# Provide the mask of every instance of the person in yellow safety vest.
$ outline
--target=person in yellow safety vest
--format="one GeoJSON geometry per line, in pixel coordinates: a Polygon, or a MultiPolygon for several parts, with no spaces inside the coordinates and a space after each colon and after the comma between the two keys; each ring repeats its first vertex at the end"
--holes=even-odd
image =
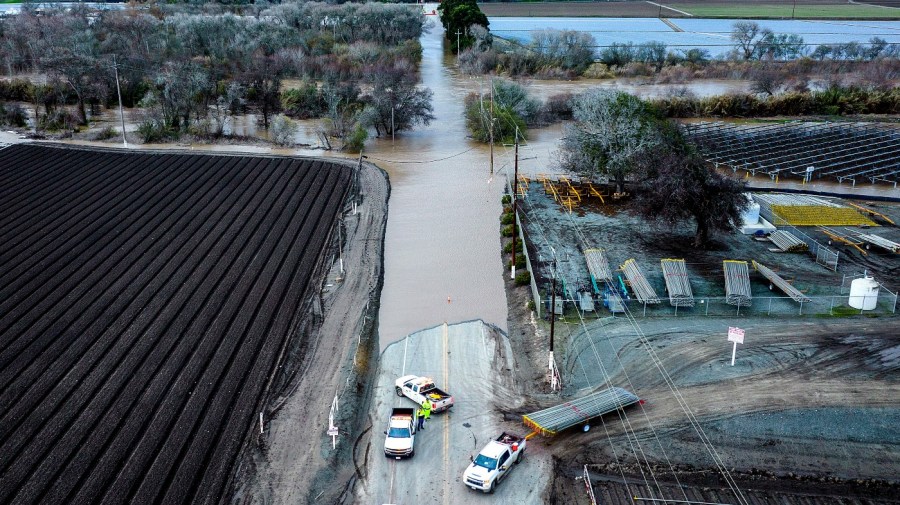
{"type": "Polygon", "coordinates": [[[418,420],[417,423],[417,427],[419,430],[423,430],[424,428],[425,414],[425,409],[420,407],[417,412],[417,416],[418,420]]]}
{"type": "Polygon", "coordinates": [[[431,412],[432,408],[432,403],[426,398],[422,405],[422,407],[424,411],[424,416],[426,421],[430,419],[431,412]]]}

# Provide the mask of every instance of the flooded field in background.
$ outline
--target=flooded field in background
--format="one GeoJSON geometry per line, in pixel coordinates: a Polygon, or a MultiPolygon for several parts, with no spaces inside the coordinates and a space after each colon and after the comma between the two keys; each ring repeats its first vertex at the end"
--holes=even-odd
{"type": "MultiPolygon", "coordinates": [[[[572,30],[589,33],[595,38],[597,46],[608,46],[614,43],[627,43],[640,44],[653,41],[663,42],[671,49],[687,50],[693,48],[707,49],[713,57],[723,56],[734,47],[730,37],[733,25],[741,19],[707,19],[689,18],[669,19],[665,22],[656,18],[575,18],[489,17],[491,32],[496,36],[529,42],[532,32],[547,29],[572,30]],[[676,32],[673,26],[681,30],[676,32]]],[[[834,44],[852,42],[866,43],[873,37],[879,37],[890,43],[900,43],[900,21],[834,20],[755,20],[762,27],[767,28],[778,34],[796,34],[802,36],[806,45],[834,44]]]]}

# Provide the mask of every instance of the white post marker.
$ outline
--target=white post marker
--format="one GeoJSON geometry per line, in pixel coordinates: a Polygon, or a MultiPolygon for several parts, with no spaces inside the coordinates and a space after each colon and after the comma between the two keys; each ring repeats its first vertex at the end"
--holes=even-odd
{"type": "Polygon", "coordinates": [[[744,330],[736,327],[729,327],[728,336],[728,341],[733,341],[733,349],[732,353],[731,366],[734,366],[735,361],[736,347],[738,343],[743,344],[744,342],[744,330]]]}

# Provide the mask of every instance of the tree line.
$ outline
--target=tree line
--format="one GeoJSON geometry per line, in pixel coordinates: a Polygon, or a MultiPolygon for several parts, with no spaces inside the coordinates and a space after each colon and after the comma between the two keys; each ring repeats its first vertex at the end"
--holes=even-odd
{"type": "MultiPolygon", "coordinates": [[[[415,88],[422,49],[418,40],[426,25],[420,7],[399,4],[290,2],[259,6],[242,13],[222,11],[209,6],[174,5],[134,6],[125,9],[93,11],[77,4],[70,9],[35,10],[24,3],[21,13],[0,20],[0,66],[9,76],[26,75],[32,78],[0,84],[0,100],[16,100],[32,104],[38,128],[51,129],[87,125],[90,108],[118,104],[117,81],[124,106],[141,108],[140,135],[149,141],[189,133],[218,136],[231,115],[252,111],[258,113],[266,129],[276,113],[283,111],[302,117],[327,117],[329,133],[345,139],[350,134],[373,126],[378,134],[391,133],[382,118],[395,108],[394,131],[431,120],[430,90],[415,88]],[[316,105],[306,110],[298,110],[297,93],[282,90],[284,80],[291,78],[316,86],[316,105]]],[[[16,108],[7,103],[6,111],[16,108]]]]}
{"type": "Polygon", "coordinates": [[[607,46],[599,46],[591,34],[569,30],[543,30],[531,32],[529,41],[524,42],[492,36],[486,19],[482,22],[472,13],[478,6],[469,0],[453,0],[454,5],[469,1],[466,7],[468,15],[458,21],[455,28],[448,28],[447,38],[455,50],[455,32],[460,29],[462,34],[459,62],[462,71],[471,74],[497,73],[512,76],[530,76],[548,79],[570,79],[578,77],[600,78],[658,73],[667,68],[686,68],[691,70],[737,62],[784,62],[803,58],[818,62],[837,61],[846,62],[896,60],[900,54],[900,44],[892,44],[877,36],[864,43],[854,41],[810,47],[798,34],[777,34],[755,22],[743,21],[734,24],[730,36],[732,49],[721,57],[713,58],[709,50],[701,48],[671,48],[663,42],[653,41],[637,44],[629,42],[614,42],[607,46]],[[477,20],[463,28],[458,25],[470,19],[477,20]]]}

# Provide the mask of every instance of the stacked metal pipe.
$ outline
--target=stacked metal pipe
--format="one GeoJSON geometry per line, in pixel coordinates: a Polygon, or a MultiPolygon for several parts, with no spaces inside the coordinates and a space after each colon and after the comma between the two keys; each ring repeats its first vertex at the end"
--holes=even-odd
{"type": "Polygon", "coordinates": [[[868,243],[882,248],[895,253],[900,253],[900,244],[889,240],[877,235],[871,234],[857,233],[857,236],[862,240],[868,243]]]}
{"type": "Polygon", "coordinates": [[[584,250],[585,259],[590,273],[597,282],[608,282],[612,280],[612,275],[608,260],[603,249],[595,248],[584,250]]]}
{"type": "Polygon", "coordinates": [[[643,272],[633,258],[626,261],[621,267],[638,301],[645,304],[655,304],[660,303],[660,299],[652,287],[647,280],[643,272]]]}
{"type": "Polygon", "coordinates": [[[754,260],[753,263],[754,268],[758,271],[775,286],[777,287],[794,300],[800,302],[808,302],[812,300],[776,273],[764,265],[759,263],[754,260]]]}
{"type": "Polygon", "coordinates": [[[741,307],[751,307],[752,299],[749,277],[749,267],[747,261],[727,260],[723,260],[723,266],[725,278],[726,298],[726,303],[741,307]]]}
{"type": "Polygon", "coordinates": [[[671,305],[675,307],[693,307],[695,303],[688,276],[684,259],[661,259],[661,265],[671,305]]]}
{"type": "Polygon", "coordinates": [[[787,252],[805,252],[809,250],[809,245],[799,239],[788,231],[779,230],[769,234],[769,238],[780,250],[787,252]]]}

